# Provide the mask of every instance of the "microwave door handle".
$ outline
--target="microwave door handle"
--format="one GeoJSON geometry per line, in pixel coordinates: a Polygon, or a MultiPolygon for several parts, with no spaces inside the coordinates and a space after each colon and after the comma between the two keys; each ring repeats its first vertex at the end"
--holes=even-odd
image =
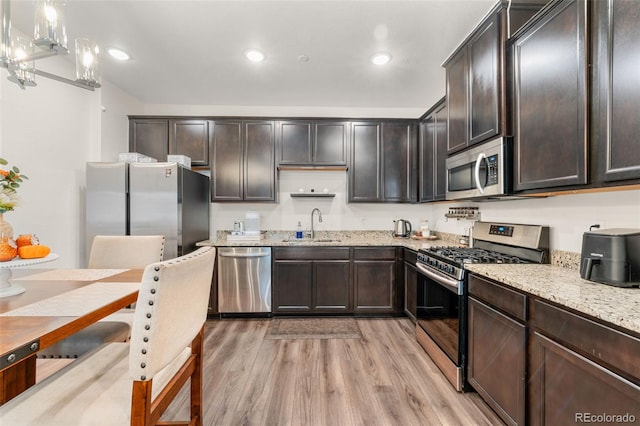
{"type": "Polygon", "coordinates": [[[476,161],[475,168],[474,178],[475,180],[475,185],[479,192],[482,194],[484,193],[484,186],[483,188],[480,182],[480,168],[483,161],[486,161],[486,157],[484,153],[480,153],[476,161]]]}

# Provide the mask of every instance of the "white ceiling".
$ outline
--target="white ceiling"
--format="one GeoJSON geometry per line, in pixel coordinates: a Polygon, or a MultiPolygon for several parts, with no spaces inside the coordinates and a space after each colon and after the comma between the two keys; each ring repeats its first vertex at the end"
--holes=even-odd
{"type": "MultiPolygon", "coordinates": [[[[131,54],[132,61],[121,64],[104,54],[101,58],[101,76],[146,104],[349,107],[386,108],[426,108],[445,93],[442,63],[494,4],[496,0],[348,1],[251,1],[69,0],[67,4],[67,29],[72,51],[74,37],[84,36],[95,39],[104,52],[107,47],[119,47],[131,54]],[[250,47],[261,48],[268,57],[263,63],[254,64],[244,60],[243,51],[250,47]],[[368,60],[376,51],[389,51],[394,58],[386,67],[375,67],[368,60]],[[309,56],[309,62],[298,62],[299,55],[309,56]]],[[[13,25],[28,33],[32,33],[33,5],[31,1],[13,0],[11,6],[13,25]]],[[[46,69],[45,59],[37,62],[39,67],[46,69]]]]}

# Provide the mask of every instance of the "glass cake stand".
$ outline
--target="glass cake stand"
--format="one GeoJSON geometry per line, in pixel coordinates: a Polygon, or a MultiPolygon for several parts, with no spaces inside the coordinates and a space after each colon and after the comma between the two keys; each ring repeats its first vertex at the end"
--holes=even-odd
{"type": "Polygon", "coordinates": [[[58,254],[51,253],[45,257],[32,259],[22,259],[18,258],[10,261],[0,262],[0,298],[16,295],[23,293],[25,290],[22,286],[8,282],[12,275],[12,268],[19,268],[44,263],[53,261],[59,258],[58,254]]]}

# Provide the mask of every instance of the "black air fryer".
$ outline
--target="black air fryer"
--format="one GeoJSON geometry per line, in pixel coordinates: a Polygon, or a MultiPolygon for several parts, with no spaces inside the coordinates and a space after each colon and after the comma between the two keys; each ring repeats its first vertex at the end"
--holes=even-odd
{"type": "Polygon", "coordinates": [[[583,233],[580,273],[581,278],[592,281],[620,287],[640,287],[640,229],[611,228],[587,232],[583,233]]]}

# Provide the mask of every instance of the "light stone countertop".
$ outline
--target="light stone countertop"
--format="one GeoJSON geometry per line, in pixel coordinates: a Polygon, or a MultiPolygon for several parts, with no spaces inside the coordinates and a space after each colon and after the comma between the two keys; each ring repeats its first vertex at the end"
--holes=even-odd
{"type": "Polygon", "coordinates": [[[640,288],[622,288],[593,282],[581,279],[579,271],[550,265],[524,264],[469,264],[464,266],[469,271],[505,284],[514,288],[575,310],[634,332],[640,336],[640,288]]]}
{"type": "Polygon", "coordinates": [[[221,247],[311,247],[334,246],[381,246],[404,247],[416,250],[433,246],[454,245],[455,236],[451,234],[443,234],[436,240],[405,238],[397,238],[393,236],[391,231],[317,231],[314,239],[304,238],[299,240],[295,238],[295,233],[290,231],[267,231],[261,241],[228,241],[226,237],[227,232],[218,232],[216,240],[209,240],[198,243],[199,246],[206,245],[221,247]]]}

